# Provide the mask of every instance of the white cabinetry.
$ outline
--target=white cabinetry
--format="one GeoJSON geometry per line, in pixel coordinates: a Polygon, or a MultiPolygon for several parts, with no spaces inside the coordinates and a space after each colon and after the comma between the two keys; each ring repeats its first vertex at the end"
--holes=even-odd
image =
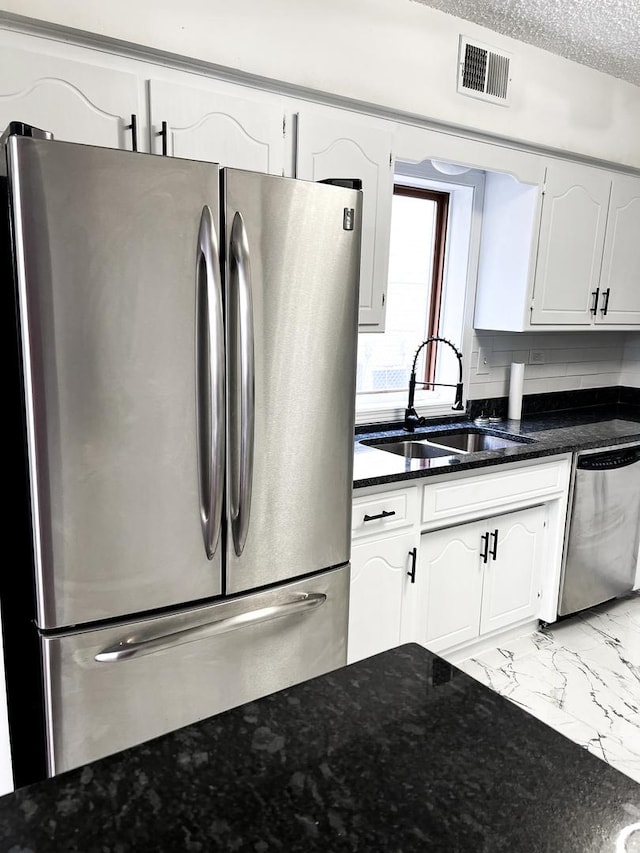
{"type": "Polygon", "coordinates": [[[485,188],[485,206],[474,326],[478,328],[517,331],[612,327],[633,329],[640,325],[640,200],[640,178],[569,162],[548,160],[543,189],[520,184],[504,175],[488,175],[485,188]]]}
{"type": "Polygon", "coordinates": [[[284,149],[283,108],[276,98],[261,97],[239,87],[221,84],[186,85],[152,79],[149,83],[152,149],[156,153],[162,153],[161,132],[166,121],[167,154],[179,157],[220,163],[225,166],[278,175],[284,174],[284,149]]]}
{"type": "Polygon", "coordinates": [[[600,283],[600,301],[596,322],[606,325],[640,325],[640,178],[621,175],[614,175],[612,185],[600,283]]]}
{"type": "Polygon", "coordinates": [[[527,631],[537,618],[552,623],[556,618],[571,457],[564,455],[473,471],[455,472],[415,481],[410,487],[403,483],[382,492],[379,487],[354,499],[352,529],[352,575],[348,654],[350,662],[405,642],[418,642],[453,659],[466,658],[479,643],[490,642],[506,631],[527,631]]]}
{"type": "Polygon", "coordinates": [[[350,604],[349,615],[348,662],[350,663],[397,646],[408,639],[404,634],[407,618],[407,597],[413,593],[419,536],[417,530],[418,508],[418,493],[415,486],[355,498],[353,507],[350,604]]]}
{"type": "Polygon", "coordinates": [[[544,507],[535,507],[425,534],[421,544],[418,574],[424,615],[419,641],[433,651],[441,651],[513,624],[538,617],[540,605],[544,526],[546,513],[544,507]]]}
{"type": "MultiPolygon", "coordinates": [[[[3,46],[0,55],[0,133],[12,121],[20,121],[53,132],[55,139],[101,146],[130,149],[132,145],[131,129],[127,129],[133,113],[139,118],[145,113],[145,106],[139,97],[138,81],[135,75],[102,66],[3,46]]],[[[138,150],[145,150],[143,133],[138,132],[138,150]]]]}
{"type": "Polygon", "coordinates": [[[531,323],[545,325],[589,325],[594,315],[595,297],[599,282],[612,175],[604,171],[570,163],[556,163],[547,168],[541,216],[531,323]]]}
{"type": "Polygon", "coordinates": [[[398,646],[401,642],[402,610],[406,584],[411,582],[408,575],[415,563],[417,550],[414,533],[380,538],[354,545],[352,549],[348,649],[348,664],[398,646]]]}
{"type": "Polygon", "coordinates": [[[324,110],[302,110],[298,117],[298,134],[296,168],[297,177],[313,181],[334,178],[358,178],[362,180],[363,192],[363,209],[359,323],[362,330],[383,331],[388,270],[391,209],[393,186],[392,147],[392,133],[390,127],[379,121],[357,118],[345,111],[328,108],[324,110]]]}

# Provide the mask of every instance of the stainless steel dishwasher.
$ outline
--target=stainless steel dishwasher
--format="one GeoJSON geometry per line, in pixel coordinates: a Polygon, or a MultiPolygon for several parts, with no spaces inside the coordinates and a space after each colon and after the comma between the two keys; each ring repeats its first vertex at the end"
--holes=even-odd
{"type": "Polygon", "coordinates": [[[633,588],[637,565],[640,536],[640,444],[636,443],[578,453],[574,462],[572,503],[566,536],[558,612],[561,617],[624,594],[633,588]]]}

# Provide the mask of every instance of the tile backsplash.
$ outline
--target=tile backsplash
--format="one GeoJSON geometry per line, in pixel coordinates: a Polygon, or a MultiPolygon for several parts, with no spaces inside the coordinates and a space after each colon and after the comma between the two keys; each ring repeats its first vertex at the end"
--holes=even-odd
{"type": "Polygon", "coordinates": [[[471,379],[467,393],[468,400],[508,396],[510,363],[520,361],[525,363],[524,394],[533,394],[620,385],[640,387],[640,333],[586,331],[582,332],[522,333],[479,332],[474,333],[471,361],[471,379]],[[477,374],[479,347],[484,347],[489,366],[487,373],[477,374]],[[529,364],[532,349],[543,354],[544,363],[529,364]]]}
{"type": "Polygon", "coordinates": [[[635,387],[640,388],[640,332],[635,333],[628,333],[625,345],[620,381],[620,385],[635,387]]]}

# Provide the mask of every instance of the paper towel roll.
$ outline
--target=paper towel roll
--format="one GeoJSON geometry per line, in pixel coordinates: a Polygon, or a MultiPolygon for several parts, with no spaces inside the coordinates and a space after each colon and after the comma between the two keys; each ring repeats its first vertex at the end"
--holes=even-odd
{"type": "Polygon", "coordinates": [[[510,373],[510,383],[508,407],[508,418],[514,420],[521,420],[523,390],[524,374],[525,363],[512,363],[510,373]]]}

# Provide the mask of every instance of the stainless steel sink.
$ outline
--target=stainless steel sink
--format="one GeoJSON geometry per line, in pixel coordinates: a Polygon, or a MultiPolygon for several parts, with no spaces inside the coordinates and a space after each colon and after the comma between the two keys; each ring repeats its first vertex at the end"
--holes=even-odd
{"type": "Polygon", "coordinates": [[[428,459],[441,457],[452,456],[452,451],[443,447],[436,446],[425,441],[411,440],[391,442],[382,443],[362,442],[379,449],[408,458],[428,459]]]}
{"type": "Polygon", "coordinates": [[[497,450],[518,445],[524,443],[530,443],[525,439],[505,438],[468,429],[464,430],[454,431],[439,435],[431,435],[429,441],[436,445],[446,447],[458,452],[468,453],[497,450]]]}
{"type": "Polygon", "coordinates": [[[362,444],[410,459],[421,459],[425,460],[449,457],[451,462],[456,461],[455,456],[485,451],[495,451],[532,442],[527,438],[509,438],[489,434],[477,429],[469,428],[441,433],[429,434],[428,440],[423,434],[409,437],[403,440],[393,441],[375,439],[363,440],[362,444]]]}

